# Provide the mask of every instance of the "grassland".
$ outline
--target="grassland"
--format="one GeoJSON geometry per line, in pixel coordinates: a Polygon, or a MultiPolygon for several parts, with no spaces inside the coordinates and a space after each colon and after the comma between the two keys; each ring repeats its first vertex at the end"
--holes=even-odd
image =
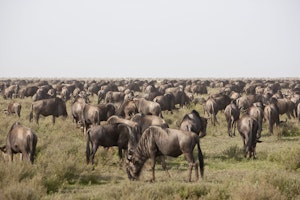
{"type": "MultiPolygon", "coordinates": [[[[261,142],[257,146],[257,159],[244,159],[242,151],[242,141],[237,131],[235,137],[231,138],[227,135],[224,115],[221,111],[217,116],[220,124],[214,127],[209,122],[207,132],[207,136],[200,140],[205,159],[205,175],[203,179],[190,183],[186,182],[188,173],[186,160],[181,156],[177,158],[167,158],[167,163],[171,177],[166,175],[158,161],[156,168],[156,182],[152,183],[146,181],[151,178],[150,167],[146,163],[139,181],[129,181],[125,171],[125,165],[119,162],[116,148],[111,148],[107,151],[102,148],[98,150],[95,160],[96,164],[95,170],[85,163],[85,148],[86,140],[80,129],[77,129],[70,116],[66,119],[59,118],[53,126],[51,117],[40,117],[40,126],[33,122],[29,123],[29,110],[32,98],[15,99],[22,104],[21,118],[19,119],[15,116],[6,116],[1,112],[0,117],[0,144],[4,144],[7,133],[12,123],[18,120],[25,125],[36,131],[38,136],[36,159],[34,165],[19,161],[19,156],[15,156],[15,161],[12,163],[6,162],[0,157],[0,199],[131,199],[300,199],[300,125],[296,119],[289,120],[286,126],[276,130],[276,135],[269,135],[264,124],[261,142]]],[[[173,129],[183,116],[194,108],[203,115],[203,105],[190,105],[171,114],[167,112],[163,113],[165,119],[173,129]]],[[[6,107],[10,100],[5,100],[0,96],[0,110],[6,107]]],[[[96,97],[92,97],[92,103],[96,104],[96,97]]],[[[70,115],[70,105],[68,101],[67,106],[70,115]]],[[[213,91],[209,88],[209,93],[213,91]]],[[[281,116],[284,120],[286,116],[281,116]]]]}

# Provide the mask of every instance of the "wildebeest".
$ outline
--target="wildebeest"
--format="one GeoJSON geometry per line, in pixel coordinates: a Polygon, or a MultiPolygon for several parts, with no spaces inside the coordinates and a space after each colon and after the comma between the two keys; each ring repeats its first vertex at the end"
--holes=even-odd
{"type": "Polygon", "coordinates": [[[14,96],[18,96],[17,95],[19,91],[19,87],[20,88],[18,84],[13,84],[15,85],[10,85],[10,86],[4,89],[3,93],[3,97],[4,99],[11,98],[14,96]]]}
{"type": "Polygon", "coordinates": [[[153,101],[159,103],[161,107],[162,112],[163,111],[166,110],[171,111],[172,114],[172,110],[175,109],[175,98],[173,94],[171,93],[165,93],[167,94],[156,96],[153,100],[153,101]]]}
{"type": "Polygon", "coordinates": [[[133,100],[137,108],[138,112],[142,113],[146,115],[151,114],[149,115],[154,115],[162,117],[161,109],[160,104],[156,103],[158,102],[149,101],[143,98],[134,98],[133,100]]]}
{"type": "Polygon", "coordinates": [[[261,134],[260,129],[261,131],[260,125],[256,120],[248,115],[244,115],[238,120],[237,124],[237,128],[241,136],[243,141],[244,155],[246,158],[249,152],[249,158],[253,157],[256,158],[256,142],[262,142],[258,140],[261,136],[261,134]]]}
{"type": "Polygon", "coordinates": [[[235,102],[232,102],[228,105],[227,105],[224,111],[225,118],[227,122],[227,128],[228,134],[230,137],[235,136],[235,132],[236,122],[239,118],[240,114],[240,111],[236,105],[235,102]],[[232,134],[232,130],[233,128],[233,132],[232,134]]]}
{"type": "MultiPolygon", "coordinates": [[[[108,91],[105,96],[105,103],[111,103],[119,105],[124,101],[125,94],[124,92],[114,91],[108,91]]],[[[98,100],[98,104],[100,103],[98,100]]]]}
{"type": "Polygon", "coordinates": [[[124,100],[124,101],[119,108],[116,113],[117,115],[125,118],[126,119],[130,119],[134,114],[138,113],[138,111],[136,105],[133,100],[124,100]]]}
{"type": "Polygon", "coordinates": [[[215,94],[209,97],[204,105],[204,112],[207,113],[208,117],[212,118],[211,119],[212,124],[215,126],[216,121],[218,123],[216,116],[218,112],[219,111],[225,109],[225,108],[229,103],[230,105],[231,100],[227,95],[223,94],[215,94]]]}
{"type": "Polygon", "coordinates": [[[73,120],[74,123],[74,120],[77,125],[79,121],[80,121],[82,117],[82,113],[84,106],[87,102],[88,101],[84,98],[79,97],[75,97],[72,102],[71,109],[73,120]]]}
{"type": "Polygon", "coordinates": [[[279,111],[278,107],[276,103],[273,102],[265,106],[264,111],[264,118],[268,125],[269,131],[272,135],[273,133],[273,127],[275,123],[278,127],[280,123],[279,115],[279,111]]]}
{"type": "Polygon", "coordinates": [[[168,128],[164,129],[156,126],[152,126],[146,129],[135,148],[129,150],[130,155],[128,156],[127,161],[126,169],[129,180],[134,180],[138,178],[141,172],[142,168],[146,161],[150,158],[151,160],[152,177],[152,181],[156,180],[155,179],[155,167],[156,157],[162,155],[174,157],[177,157],[183,153],[189,164],[189,171],[188,180],[191,181],[191,176],[192,170],[195,166],[196,176],[197,181],[198,179],[198,164],[195,160],[193,154],[194,147],[197,145],[198,153],[198,157],[200,165],[200,170],[201,176],[203,176],[204,170],[204,164],[203,157],[200,146],[199,141],[199,137],[196,133],[192,132],[168,128]]]}
{"type": "Polygon", "coordinates": [[[38,89],[38,87],[36,86],[27,86],[29,87],[21,88],[19,92],[19,97],[22,98],[27,97],[31,97],[35,94],[38,89]]]}
{"type": "Polygon", "coordinates": [[[261,102],[257,102],[252,104],[254,105],[250,107],[249,108],[247,112],[249,115],[250,116],[257,120],[260,125],[261,130],[260,131],[261,133],[262,129],[262,124],[264,115],[263,106],[261,102]]]}
{"type": "Polygon", "coordinates": [[[130,137],[129,132],[132,132],[132,135],[136,135],[129,126],[122,124],[112,123],[114,124],[109,124],[94,126],[89,129],[88,129],[87,133],[86,154],[86,160],[88,165],[91,159],[92,164],[94,164],[94,157],[99,146],[108,147],[118,146],[118,154],[120,159],[122,159],[122,150],[127,150],[129,138],[130,137]]]}
{"type": "Polygon", "coordinates": [[[13,161],[13,154],[22,153],[22,161],[24,158],[32,163],[34,162],[34,157],[37,141],[37,136],[35,132],[29,128],[26,127],[22,125],[18,122],[15,122],[11,127],[9,131],[6,139],[6,143],[5,145],[0,147],[0,150],[9,155],[10,156],[10,160],[13,161]]]}
{"type": "Polygon", "coordinates": [[[86,132],[90,125],[99,125],[101,121],[105,121],[111,116],[115,114],[115,108],[113,104],[109,103],[107,104],[100,104],[95,106],[93,105],[85,104],[83,108],[81,120],[80,120],[82,123],[85,130],[86,132]]]}
{"type": "Polygon", "coordinates": [[[66,117],[68,116],[65,102],[61,99],[57,97],[55,97],[55,98],[39,100],[32,103],[31,108],[29,119],[31,121],[33,117],[33,114],[35,114],[35,119],[36,123],[38,123],[40,114],[41,115],[46,116],[52,115],[53,118],[52,119],[53,124],[55,124],[55,117],[63,116],[66,117]]]}
{"type": "Polygon", "coordinates": [[[142,134],[148,127],[153,126],[158,126],[162,128],[169,128],[168,124],[165,121],[165,120],[155,115],[145,115],[141,113],[137,113],[130,119],[133,121],[139,124],[141,132],[142,134]]]}
{"type": "Polygon", "coordinates": [[[22,107],[20,103],[16,102],[12,101],[14,102],[10,102],[8,105],[7,109],[5,109],[3,110],[5,114],[11,115],[9,114],[16,114],[20,119],[20,115],[21,109],[22,107]]]}
{"type": "Polygon", "coordinates": [[[181,130],[191,131],[199,135],[200,138],[204,137],[206,134],[207,123],[207,119],[203,117],[202,118],[196,110],[192,110],[191,113],[185,115],[181,121],[179,126],[181,130]]]}
{"type": "Polygon", "coordinates": [[[33,101],[39,101],[37,100],[48,99],[56,97],[51,95],[48,93],[48,88],[46,87],[42,87],[40,88],[39,88],[33,96],[33,98],[32,96],[33,101]]]}

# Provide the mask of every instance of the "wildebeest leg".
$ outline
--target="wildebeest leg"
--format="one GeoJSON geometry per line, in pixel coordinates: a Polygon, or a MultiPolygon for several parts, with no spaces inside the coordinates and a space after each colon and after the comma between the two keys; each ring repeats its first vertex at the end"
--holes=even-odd
{"type": "Polygon", "coordinates": [[[150,182],[154,182],[155,180],[155,167],[156,159],[155,155],[151,155],[151,159],[150,157],[151,161],[151,165],[152,175],[152,180],[151,178],[150,182]]]}
{"type": "Polygon", "coordinates": [[[232,137],[231,132],[231,121],[228,121],[227,124],[227,128],[228,134],[231,138],[232,137]]]}
{"type": "MultiPolygon", "coordinates": [[[[122,148],[120,147],[118,147],[118,151],[119,163],[119,167],[122,167],[123,159],[122,152],[122,148]]],[[[125,156],[127,153],[128,152],[125,152],[125,156]]]]}
{"type": "Polygon", "coordinates": [[[233,129],[233,134],[235,137],[235,132],[237,125],[237,123],[235,122],[233,123],[233,127],[234,131],[233,129]]]}
{"type": "Polygon", "coordinates": [[[13,162],[13,153],[12,152],[9,154],[10,158],[9,160],[12,162],[13,162]]]}
{"type": "Polygon", "coordinates": [[[94,159],[96,152],[98,148],[98,145],[94,144],[92,148],[91,160],[93,167],[94,165],[94,159]]]}
{"type": "Polygon", "coordinates": [[[55,123],[55,116],[53,116],[52,121],[54,125],[55,123]]]}
{"type": "MultiPolygon", "coordinates": [[[[188,181],[191,182],[191,178],[192,172],[195,162],[192,151],[191,153],[184,153],[184,155],[189,164],[189,168],[188,181]]],[[[198,175],[198,177],[196,177],[198,181],[199,176],[197,172],[196,175],[198,175]]],[[[198,172],[198,170],[196,171],[198,172]]]]}
{"type": "Polygon", "coordinates": [[[171,177],[169,172],[168,171],[165,160],[165,157],[164,156],[160,156],[161,164],[163,169],[167,174],[169,178],[171,177]]]}
{"type": "Polygon", "coordinates": [[[39,114],[36,114],[35,119],[36,123],[39,124],[39,114]]]}

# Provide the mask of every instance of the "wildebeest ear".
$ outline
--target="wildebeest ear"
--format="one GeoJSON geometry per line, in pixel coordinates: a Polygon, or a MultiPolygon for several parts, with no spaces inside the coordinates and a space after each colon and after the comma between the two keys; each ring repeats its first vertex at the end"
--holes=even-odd
{"type": "Polygon", "coordinates": [[[7,149],[6,150],[6,145],[4,145],[0,147],[0,150],[5,153],[6,153],[7,149]]]}

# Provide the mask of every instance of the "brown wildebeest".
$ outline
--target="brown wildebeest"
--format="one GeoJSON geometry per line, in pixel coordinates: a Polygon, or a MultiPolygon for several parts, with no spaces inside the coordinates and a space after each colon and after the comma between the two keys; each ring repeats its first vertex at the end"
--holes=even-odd
{"type": "Polygon", "coordinates": [[[33,130],[22,125],[18,122],[15,122],[11,127],[9,132],[8,133],[5,145],[0,147],[0,150],[9,155],[10,156],[10,160],[13,161],[13,154],[20,153],[22,153],[22,161],[24,158],[32,163],[34,162],[34,157],[37,141],[37,136],[33,130]]]}
{"type": "Polygon", "coordinates": [[[185,115],[180,123],[180,129],[182,130],[191,131],[199,135],[200,138],[204,137],[206,134],[207,123],[207,119],[203,117],[202,118],[196,110],[192,110],[192,112],[188,114],[185,115]]]}
{"type": "MultiPolygon", "coordinates": [[[[199,177],[198,172],[198,164],[195,160],[193,154],[194,147],[197,145],[198,153],[198,157],[200,165],[200,171],[202,178],[204,171],[204,163],[199,141],[199,137],[196,133],[192,132],[168,128],[164,129],[156,126],[152,126],[146,129],[135,148],[127,147],[131,149],[128,150],[129,154],[127,160],[127,164],[126,169],[129,180],[136,180],[139,176],[141,172],[142,168],[146,161],[150,158],[151,160],[152,177],[152,181],[156,180],[155,179],[155,167],[156,157],[162,155],[166,156],[177,157],[183,153],[189,164],[189,171],[188,180],[191,181],[191,176],[192,170],[195,166],[196,176],[197,181],[199,177]]],[[[132,141],[131,144],[135,144],[132,141]]]]}
{"type": "Polygon", "coordinates": [[[20,119],[20,115],[21,109],[22,107],[20,103],[16,102],[10,102],[8,105],[7,109],[5,109],[3,110],[5,114],[11,115],[9,114],[16,114],[20,119]]]}
{"type": "Polygon", "coordinates": [[[256,142],[262,142],[258,140],[261,136],[261,130],[260,125],[257,120],[256,120],[248,115],[244,115],[243,117],[238,120],[237,124],[237,128],[241,136],[243,141],[244,151],[244,155],[246,158],[249,152],[249,158],[253,157],[256,158],[256,142]]]}
{"type": "Polygon", "coordinates": [[[31,121],[33,117],[33,114],[35,114],[35,120],[38,125],[39,117],[40,115],[47,116],[52,115],[53,118],[52,119],[53,124],[55,124],[55,117],[63,116],[66,117],[68,116],[65,102],[61,99],[57,97],[53,98],[40,100],[33,102],[31,106],[31,110],[29,120],[31,121]]]}

